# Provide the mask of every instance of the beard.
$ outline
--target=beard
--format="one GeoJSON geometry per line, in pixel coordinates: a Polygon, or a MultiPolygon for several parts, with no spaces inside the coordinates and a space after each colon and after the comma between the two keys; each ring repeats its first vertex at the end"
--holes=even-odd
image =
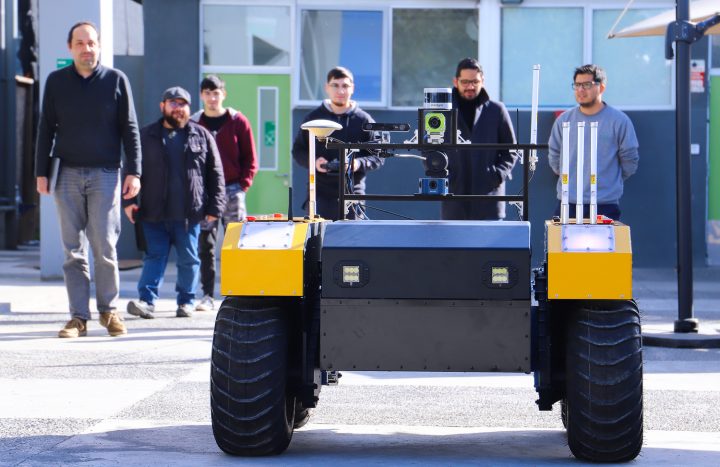
{"type": "Polygon", "coordinates": [[[180,129],[185,127],[189,119],[187,115],[183,113],[173,113],[167,114],[167,112],[164,116],[164,122],[169,126],[174,129],[180,129]]]}

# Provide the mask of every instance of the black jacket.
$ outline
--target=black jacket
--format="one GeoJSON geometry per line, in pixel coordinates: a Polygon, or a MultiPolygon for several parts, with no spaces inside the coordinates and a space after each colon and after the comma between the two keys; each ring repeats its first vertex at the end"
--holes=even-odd
{"type": "MultiPolygon", "coordinates": [[[[505,179],[509,177],[517,158],[514,152],[506,150],[468,150],[448,152],[449,192],[458,195],[505,195],[505,179]]],[[[516,139],[508,111],[502,103],[490,100],[487,92],[483,89],[479,97],[480,116],[475,122],[473,128],[469,129],[462,116],[458,115],[458,127],[463,138],[474,143],[491,143],[514,144],[516,139]]],[[[443,201],[441,208],[442,218],[457,220],[490,220],[503,219],[505,215],[505,202],[485,201],[443,201]]],[[[456,89],[453,89],[453,108],[457,109],[459,96],[456,89]]]]}
{"type": "MultiPolygon", "coordinates": [[[[370,115],[355,105],[347,112],[339,115],[332,112],[324,102],[319,107],[307,114],[302,123],[312,120],[319,119],[331,120],[340,124],[343,128],[332,133],[331,137],[346,143],[361,143],[368,142],[374,139],[373,132],[364,131],[361,126],[367,122],[375,122],[370,115]]],[[[353,186],[353,194],[365,194],[365,172],[379,168],[385,161],[380,157],[366,152],[362,152],[354,158],[360,162],[360,169],[354,172],[353,186]]],[[[316,179],[318,196],[336,200],[338,196],[338,173],[318,173],[316,179]]],[[[299,129],[294,141],[292,152],[293,157],[297,163],[304,167],[308,168],[309,142],[309,135],[307,130],[299,129]]],[[[339,160],[339,150],[328,150],[324,144],[316,143],[316,158],[323,157],[329,161],[339,160]]]]}
{"type": "Polygon", "coordinates": [[[162,119],[141,129],[140,136],[143,156],[140,201],[130,200],[123,203],[126,205],[135,203],[140,206],[139,219],[151,222],[165,221],[166,201],[171,196],[185,196],[187,209],[186,218],[189,222],[199,222],[207,215],[221,217],[225,206],[225,187],[221,161],[214,138],[205,128],[192,121],[187,124],[188,133],[185,151],[185,169],[186,177],[184,185],[188,189],[183,193],[168,193],[167,182],[168,165],[166,152],[162,138],[162,119]]]}

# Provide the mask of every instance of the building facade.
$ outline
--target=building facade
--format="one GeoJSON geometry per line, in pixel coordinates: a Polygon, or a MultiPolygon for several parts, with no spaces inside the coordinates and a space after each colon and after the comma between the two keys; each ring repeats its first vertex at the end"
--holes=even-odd
{"type": "MultiPolygon", "coordinates": [[[[605,101],[629,114],[639,135],[641,160],[638,172],[627,183],[622,201],[623,221],[632,226],[636,266],[673,266],[676,260],[675,209],[675,62],[664,60],[664,37],[606,39],[609,33],[674,7],[674,0],[636,0],[618,22],[627,0],[371,0],[343,2],[320,0],[145,0],[114,0],[114,63],[131,77],[141,123],[146,124],[158,117],[157,104],[163,88],[179,84],[198,97],[200,78],[209,72],[221,75],[228,84],[228,105],[238,108],[250,118],[254,129],[261,168],[247,198],[251,213],[287,212],[288,186],[294,186],[294,213],[300,212],[307,184],[302,170],[294,166],[290,154],[292,140],[304,115],[322,100],[325,74],[330,67],[343,64],[355,73],[357,102],[378,121],[410,123],[414,128],[425,87],[450,87],[457,62],[467,56],[478,58],[484,69],[486,87],[491,97],[504,102],[513,116],[519,142],[529,142],[532,65],[541,64],[538,142],[546,142],[557,113],[575,105],[570,84],[574,67],[588,62],[604,66],[609,78],[605,101]]],[[[720,133],[708,129],[720,127],[720,40],[707,37],[692,45],[695,75],[692,97],[692,206],[694,263],[699,266],[713,260],[714,246],[720,244],[720,133]]],[[[555,200],[555,178],[543,154],[530,186],[530,208],[536,260],[542,257],[543,220],[551,216],[555,200]]],[[[368,175],[368,193],[413,193],[424,170],[415,159],[389,159],[382,169],[368,175]]],[[[429,202],[402,206],[387,202],[376,207],[416,218],[439,218],[439,207],[429,202]]],[[[508,194],[520,191],[520,167],[508,187],[508,194]]],[[[394,218],[390,213],[369,209],[370,218],[394,218]]],[[[518,218],[515,208],[508,209],[508,219],[518,218]]],[[[409,135],[393,135],[393,142],[400,142],[409,135]]],[[[193,110],[199,108],[199,98],[194,98],[193,110]]]]}

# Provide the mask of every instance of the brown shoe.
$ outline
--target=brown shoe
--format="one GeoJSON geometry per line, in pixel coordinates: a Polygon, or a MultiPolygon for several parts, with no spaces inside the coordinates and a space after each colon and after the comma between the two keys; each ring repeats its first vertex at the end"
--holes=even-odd
{"type": "Polygon", "coordinates": [[[100,312],[100,323],[103,327],[107,328],[109,335],[114,337],[120,335],[127,334],[127,329],[123,322],[122,318],[114,312],[100,312]]]}
{"type": "Polygon", "coordinates": [[[85,336],[87,335],[87,331],[86,320],[81,319],[74,316],[72,319],[67,322],[64,328],[59,331],[58,336],[60,338],[75,338],[85,336]]]}

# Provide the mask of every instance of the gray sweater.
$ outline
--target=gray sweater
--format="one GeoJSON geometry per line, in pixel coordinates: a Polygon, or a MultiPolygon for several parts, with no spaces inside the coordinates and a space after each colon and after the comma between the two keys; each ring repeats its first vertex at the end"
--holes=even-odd
{"type": "MultiPolygon", "coordinates": [[[[577,106],[561,114],[554,123],[549,140],[549,164],[553,171],[559,176],[562,153],[562,122],[570,122],[570,159],[569,182],[569,203],[576,204],[576,172],[577,146],[577,122],[585,122],[584,192],[583,204],[589,203],[590,197],[589,175],[590,171],[590,122],[598,122],[597,165],[597,204],[618,204],[623,192],[623,182],[636,172],[639,160],[638,143],[632,122],[626,114],[606,104],[601,111],[591,116],[584,115],[577,106]]],[[[557,187],[557,198],[561,198],[561,184],[558,178],[557,187]]]]}

